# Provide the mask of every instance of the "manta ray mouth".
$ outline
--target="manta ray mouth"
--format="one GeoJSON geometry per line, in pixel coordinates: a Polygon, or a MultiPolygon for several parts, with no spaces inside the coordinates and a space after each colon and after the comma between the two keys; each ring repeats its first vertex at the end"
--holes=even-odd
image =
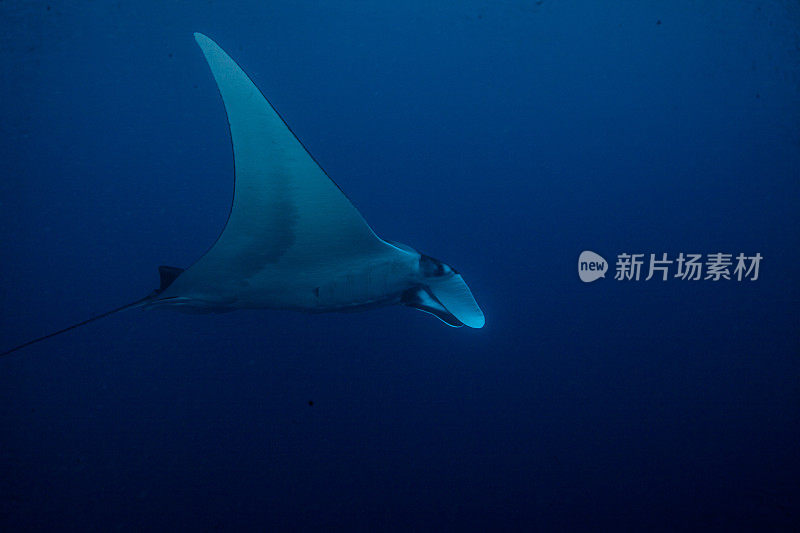
{"type": "Polygon", "coordinates": [[[482,328],[485,324],[485,318],[483,313],[474,298],[469,288],[459,273],[444,279],[430,281],[427,285],[429,291],[441,304],[444,308],[466,326],[473,328],[482,328]]]}

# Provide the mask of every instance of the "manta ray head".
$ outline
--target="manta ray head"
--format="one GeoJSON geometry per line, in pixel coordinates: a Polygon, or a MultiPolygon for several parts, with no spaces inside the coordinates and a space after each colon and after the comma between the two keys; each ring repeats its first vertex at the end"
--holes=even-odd
{"type": "Polygon", "coordinates": [[[442,261],[420,253],[415,274],[415,287],[404,294],[402,300],[404,304],[424,311],[434,315],[447,324],[456,327],[465,325],[474,328],[482,328],[486,319],[459,272],[442,261]]]}

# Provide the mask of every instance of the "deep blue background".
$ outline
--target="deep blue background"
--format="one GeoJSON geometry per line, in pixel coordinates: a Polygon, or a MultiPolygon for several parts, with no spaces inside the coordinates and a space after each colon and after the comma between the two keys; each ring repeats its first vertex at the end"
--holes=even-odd
{"type": "Polygon", "coordinates": [[[211,245],[224,224],[232,190],[232,159],[223,104],[191,32],[204,31],[246,70],[381,236],[407,243],[461,270],[488,317],[484,330],[450,329],[424,313],[396,307],[358,314],[309,316],[281,311],[238,312],[214,317],[139,310],[119,314],[0,360],[0,528],[163,529],[319,528],[516,529],[789,529],[800,521],[800,293],[800,9],[793,1],[645,2],[544,1],[394,2],[60,2],[0,0],[0,349],[144,296],[157,285],[157,264],[188,266],[211,245]],[[760,252],[765,258],[757,282],[579,282],[575,259],[586,248],[612,259],[620,252],[760,252]]]}

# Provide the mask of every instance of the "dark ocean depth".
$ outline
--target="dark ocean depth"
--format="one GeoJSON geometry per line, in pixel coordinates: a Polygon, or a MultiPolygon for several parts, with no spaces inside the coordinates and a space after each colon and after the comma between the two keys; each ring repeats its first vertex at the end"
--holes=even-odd
{"type": "Polygon", "coordinates": [[[428,314],[398,306],[359,313],[309,314],[264,309],[203,316],[134,308],[0,358],[0,531],[470,531],[789,531],[800,526],[800,7],[791,0],[632,2],[486,0],[454,2],[316,1],[0,1],[0,351],[142,297],[158,286],[157,265],[189,266],[211,246],[225,224],[233,189],[233,159],[224,105],[192,32],[208,34],[240,64],[381,237],[403,242],[458,268],[487,316],[484,329],[450,328],[428,314]],[[731,254],[730,280],[676,278],[680,254],[731,254]],[[592,250],[608,262],[606,277],[586,284],[578,276],[578,255],[592,250]],[[614,279],[620,254],[644,254],[641,279],[614,279]],[[761,256],[758,279],[736,279],[738,255],[761,256]],[[666,282],[658,271],[646,281],[651,254],[672,260],[666,282]]]}

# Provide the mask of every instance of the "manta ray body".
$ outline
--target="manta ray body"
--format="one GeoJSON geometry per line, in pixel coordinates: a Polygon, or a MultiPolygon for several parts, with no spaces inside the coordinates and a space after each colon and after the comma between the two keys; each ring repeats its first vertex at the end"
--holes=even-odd
{"type": "Polygon", "coordinates": [[[398,303],[431,313],[450,326],[484,327],[484,315],[461,276],[455,269],[406,245],[379,238],[341,190],[321,168],[246,74],[214,41],[200,33],[193,34],[203,53],[221,94],[227,114],[233,146],[235,177],[233,204],[225,227],[211,249],[188,269],[160,266],[160,287],[142,299],[10,349],[1,356],[111,314],[134,307],[167,308],[193,313],[224,312],[245,308],[289,309],[309,312],[354,311],[398,303]]]}

